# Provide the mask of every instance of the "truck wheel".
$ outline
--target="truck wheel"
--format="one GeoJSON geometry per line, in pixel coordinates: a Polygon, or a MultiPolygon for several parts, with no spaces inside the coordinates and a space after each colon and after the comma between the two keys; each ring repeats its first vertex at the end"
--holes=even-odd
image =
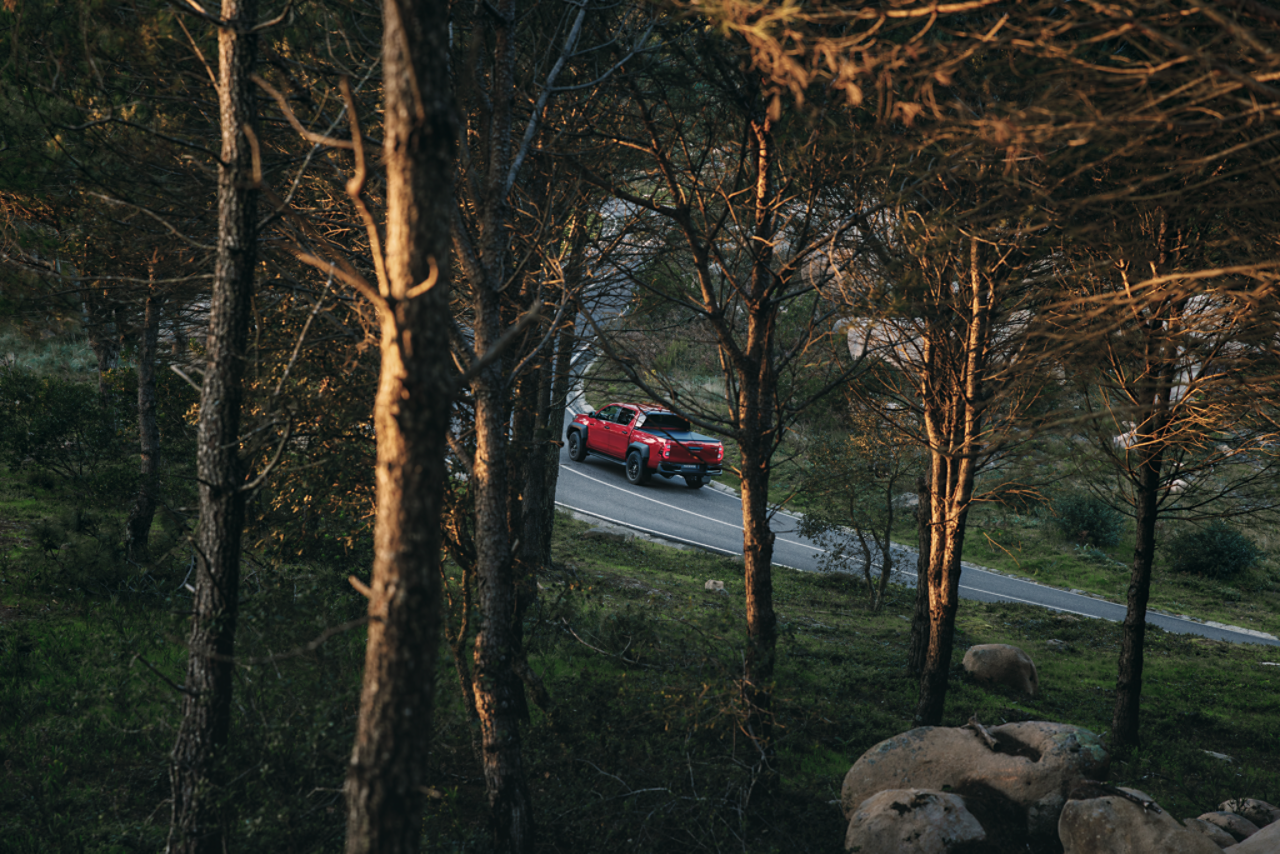
{"type": "Polygon", "coordinates": [[[638,451],[632,451],[628,456],[626,460],[626,471],[627,479],[633,484],[640,485],[646,482],[649,477],[649,472],[643,459],[638,451]]]}
{"type": "Polygon", "coordinates": [[[577,430],[573,430],[567,435],[568,454],[571,460],[576,462],[580,462],[584,460],[586,456],[586,449],[582,439],[581,432],[577,430]]]}
{"type": "Polygon", "coordinates": [[[702,476],[690,475],[684,477],[687,487],[693,489],[699,489],[704,485],[705,481],[702,476]]]}

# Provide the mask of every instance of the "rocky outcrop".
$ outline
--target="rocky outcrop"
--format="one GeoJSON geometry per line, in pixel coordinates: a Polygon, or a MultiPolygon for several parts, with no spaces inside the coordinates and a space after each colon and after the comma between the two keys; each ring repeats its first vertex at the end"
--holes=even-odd
{"type": "Polygon", "coordinates": [[[981,819],[984,809],[1003,814],[1017,814],[1031,837],[1052,835],[1069,792],[1079,780],[1105,777],[1109,758],[1095,733],[1077,727],[1049,722],[1024,722],[1008,724],[979,732],[977,728],[918,728],[882,742],[863,754],[846,775],[842,789],[842,808],[850,818],[863,802],[878,792],[894,789],[924,789],[951,792],[965,797],[971,811],[981,819]],[[991,738],[994,748],[985,740],[983,733],[991,738]]]}
{"type": "Polygon", "coordinates": [[[1226,801],[1219,805],[1218,811],[1240,815],[1259,828],[1263,828],[1280,820],[1280,808],[1264,801],[1252,798],[1239,798],[1226,801]]]}
{"type": "Polygon", "coordinates": [[[1184,825],[1188,830],[1205,836],[1221,848],[1226,848],[1236,844],[1236,840],[1226,831],[1214,824],[1195,818],[1184,820],[1184,825]]]}
{"type": "Polygon", "coordinates": [[[920,789],[894,789],[879,792],[862,802],[850,818],[845,841],[845,851],[860,854],[957,854],[968,846],[985,841],[986,833],[973,815],[968,812],[963,799],[956,795],[920,789]]]}
{"type": "Polygon", "coordinates": [[[1039,694],[1038,676],[1034,662],[1025,652],[1014,646],[1003,644],[985,644],[971,647],[964,656],[963,667],[978,682],[989,685],[1004,685],[1032,696],[1039,694]]]}
{"type": "Polygon", "coordinates": [[[1232,836],[1235,842],[1240,842],[1254,835],[1259,829],[1255,824],[1243,816],[1232,812],[1219,811],[1206,813],[1198,816],[1198,819],[1217,826],[1232,836]]]}
{"type": "Polygon", "coordinates": [[[1223,854],[1277,854],[1280,850],[1280,821],[1275,821],[1262,828],[1256,833],[1244,841],[1223,850],[1223,854]]]}
{"type": "MultiPolygon", "coordinates": [[[[1058,833],[1066,854],[1220,854],[1224,851],[1206,836],[1184,828],[1166,812],[1147,807],[1118,795],[1105,795],[1101,797],[1067,801],[1058,823],[1058,833]]],[[[1122,789],[1143,801],[1152,801],[1144,792],[1126,788],[1122,789]]]]}

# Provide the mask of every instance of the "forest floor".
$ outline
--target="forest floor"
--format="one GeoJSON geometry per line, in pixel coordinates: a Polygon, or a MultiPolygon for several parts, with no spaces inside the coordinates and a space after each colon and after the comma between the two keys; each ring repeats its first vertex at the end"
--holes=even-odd
{"type": "MultiPolygon", "coordinates": [[[[855,759],[878,742],[910,728],[917,684],[904,668],[912,592],[895,586],[882,613],[871,613],[852,577],[776,570],[775,591],[781,631],[774,706],[779,786],[761,797],[754,746],[742,735],[739,681],[744,638],[741,565],[720,557],[591,531],[591,525],[560,515],[555,532],[555,564],[525,625],[532,666],[545,678],[554,706],[532,710],[522,739],[543,852],[660,851],[840,852],[845,822],[836,803],[843,775],[855,759]],[[726,582],[723,595],[703,590],[709,578],[726,582]]],[[[76,513],[77,495],[5,471],[0,478],[0,517],[6,520],[0,575],[0,835],[5,851],[150,852],[162,849],[169,812],[167,758],[174,737],[185,658],[186,554],[178,540],[158,565],[118,576],[107,546],[119,524],[105,508],[76,513]]],[[[227,777],[232,850],[339,851],[343,832],[342,779],[353,735],[364,640],[360,628],[333,637],[313,653],[293,652],[315,636],[363,613],[363,601],[344,579],[363,565],[342,560],[290,562],[255,554],[246,559],[237,653],[260,660],[239,666],[227,777]]],[[[1250,796],[1280,803],[1280,669],[1274,648],[1230,645],[1152,630],[1148,636],[1142,750],[1112,767],[1111,780],[1147,791],[1178,818],[1199,815],[1229,797],[1250,796]]],[[[965,602],[961,606],[945,723],[1050,720],[1076,724],[1106,735],[1112,708],[1120,626],[1022,606],[965,602]],[[1044,693],[1036,699],[978,687],[958,667],[965,648],[976,643],[1016,643],[1036,660],[1044,693]]],[[[448,651],[439,662],[440,695],[424,832],[429,851],[486,851],[483,785],[474,751],[478,733],[463,711],[448,651]]]]}

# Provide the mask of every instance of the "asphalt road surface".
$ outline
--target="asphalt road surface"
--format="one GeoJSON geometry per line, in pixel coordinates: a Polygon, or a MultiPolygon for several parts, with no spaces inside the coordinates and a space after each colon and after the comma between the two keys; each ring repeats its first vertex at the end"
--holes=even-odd
{"type": "MultiPolygon", "coordinates": [[[[627,481],[623,466],[594,456],[575,464],[562,449],[556,500],[562,507],[652,536],[730,556],[742,555],[742,511],[738,496],[713,488],[689,489],[681,478],[652,477],[644,486],[633,486],[627,481]]],[[[985,602],[1022,602],[1082,616],[1123,621],[1125,606],[965,565],[961,578],[961,596],[985,602]]],[[[796,518],[779,512],[774,518],[775,564],[803,571],[817,571],[820,548],[796,533],[796,518]]],[[[1189,633],[1224,641],[1280,645],[1280,640],[1258,633],[1172,616],[1148,614],[1148,623],[1172,632],[1189,633]]],[[[895,550],[895,562],[906,571],[893,580],[914,587],[915,553],[907,549],[895,550]]]]}

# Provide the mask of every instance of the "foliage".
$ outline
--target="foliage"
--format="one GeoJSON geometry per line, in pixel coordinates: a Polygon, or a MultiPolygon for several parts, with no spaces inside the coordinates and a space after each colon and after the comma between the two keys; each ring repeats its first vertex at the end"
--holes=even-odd
{"type": "Polygon", "coordinates": [[[1176,572],[1191,573],[1216,578],[1236,576],[1254,565],[1262,556],[1262,552],[1249,537],[1220,519],[1213,519],[1204,528],[1190,528],[1175,536],[1169,546],[1171,569],[1176,572]]]}
{"type": "Polygon", "coordinates": [[[799,531],[825,549],[819,561],[825,571],[850,572],[861,571],[873,609],[879,609],[885,582],[893,572],[893,556],[889,545],[896,518],[910,512],[900,512],[901,495],[914,490],[914,477],[925,469],[922,451],[891,429],[872,412],[847,402],[837,428],[812,442],[806,449],[806,470],[801,486],[809,510],[800,522],[799,531]],[[872,580],[873,565],[880,568],[880,579],[872,580]]]}
{"type": "Polygon", "coordinates": [[[83,485],[100,494],[109,493],[121,486],[122,472],[117,470],[124,450],[117,427],[128,410],[120,395],[110,394],[100,399],[96,388],[88,383],[51,376],[41,376],[30,370],[11,365],[1,365],[0,370],[0,451],[12,470],[28,462],[53,473],[64,480],[83,485]]]}
{"type": "Polygon", "coordinates": [[[1053,506],[1057,525],[1064,538],[1077,543],[1099,547],[1115,546],[1119,541],[1123,523],[1122,514],[1100,498],[1087,493],[1071,492],[1054,499],[1053,506]]]}

